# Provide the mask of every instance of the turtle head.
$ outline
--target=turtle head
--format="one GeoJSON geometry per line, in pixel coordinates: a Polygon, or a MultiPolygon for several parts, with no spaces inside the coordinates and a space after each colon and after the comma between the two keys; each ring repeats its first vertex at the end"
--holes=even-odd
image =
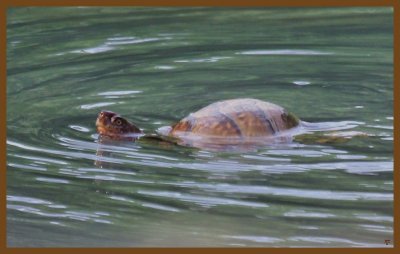
{"type": "Polygon", "coordinates": [[[98,115],[96,122],[97,131],[100,135],[107,136],[111,138],[117,138],[117,139],[134,134],[140,134],[143,132],[133,124],[118,114],[110,111],[101,111],[98,115]]]}

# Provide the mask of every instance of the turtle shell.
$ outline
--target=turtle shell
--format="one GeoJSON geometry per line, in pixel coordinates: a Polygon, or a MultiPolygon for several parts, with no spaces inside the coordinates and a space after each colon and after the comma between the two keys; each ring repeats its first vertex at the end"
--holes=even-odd
{"type": "Polygon", "coordinates": [[[283,108],[275,104],[255,99],[233,99],[213,103],[184,118],[171,128],[170,135],[180,137],[186,133],[202,136],[235,137],[268,137],[276,135],[281,132],[292,128],[300,124],[297,117],[289,113],[283,108]]]}

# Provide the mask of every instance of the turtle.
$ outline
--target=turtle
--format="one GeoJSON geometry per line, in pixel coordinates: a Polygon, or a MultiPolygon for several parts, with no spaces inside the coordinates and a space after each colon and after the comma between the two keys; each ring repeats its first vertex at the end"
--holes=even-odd
{"type": "MultiPolygon", "coordinates": [[[[243,146],[250,146],[275,143],[285,143],[292,142],[294,137],[305,132],[310,124],[301,120],[295,115],[279,105],[269,102],[251,98],[238,98],[218,101],[206,106],[195,112],[190,114],[171,126],[160,127],[154,134],[146,134],[133,123],[116,113],[104,110],[99,113],[96,122],[97,131],[100,137],[115,140],[126,140],[133,141],[147,139],[154,139],[173,143],[186,146],[195,147],[203,149],[223,149],[228,147],[243,146]]],[[[334,135],[329,138],[325,138],[325,142],[337,141],[347,139],[346,135],[334,135]]]]}

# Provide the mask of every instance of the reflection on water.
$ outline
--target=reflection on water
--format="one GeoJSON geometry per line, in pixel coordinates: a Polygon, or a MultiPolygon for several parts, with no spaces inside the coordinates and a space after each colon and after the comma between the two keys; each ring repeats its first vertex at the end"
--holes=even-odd
{"type": "Polygon", "coordinates": [[[330,55],[334,53],[329,52],[325,52],[309,50],[298,50],[286,49],[284,50],[258,50],[239,52],[235,54],[252,55],[330,55]]]}
{"type": "Polygon", "coordinates": [[[125,247],[130,246],[214,246],[237,247],[261,246],[294,247],[319,246],[386,247],[384,239],[393,239],[393,175],[392,10],[388,8],[280,8],[235,9],[217,8],[32,8],[11,8],[8,13],[7,44],[7,236],[8,246],[40,247],[67,246],[125,247]],[[227,150],[194,148],[156,140],[141,139],[136,142],[99,143],[95,128],[95,120],[99,111],[105,109],[118,112],[134,122],[147,133],[152,133],[215,101],[241,97],[252,97],[282,105],[305,121],[301,130],[312,138],[262,145],[243,150],[233,146],[227,150]],[[325,133],[345,142],[320,142],[325,133]]]}

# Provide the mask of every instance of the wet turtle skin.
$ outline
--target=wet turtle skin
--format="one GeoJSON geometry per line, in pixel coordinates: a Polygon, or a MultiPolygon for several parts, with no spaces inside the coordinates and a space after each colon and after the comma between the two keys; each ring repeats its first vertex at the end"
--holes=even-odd
{"type": "MultiPolygon", "coordinates": [[[[257,138],[266,138],[279,136],[285,131],[293,128],[299,126],[300,122],[298,118],[281,107],[272,103],[267,102],[256,99],[244,98],[246,99],[238,99],[226,100],[213,103],[189,115],[171,127],[163,127],[163,130],[158,132],[161,138],[175,138],[181,141],[176,143],[185,145],[196,146],[208,146],[209,143],[218,143],[223,145],[230,144],[245,140],[248,143],[257,142],[257,138]]],[[[138,136],[144,133],[132,123],[113,112],[109,111],[102,111],[99,115],[96,122],[97,130],[100,135],[108,137],[112,139],[129,139],[136,140],[138,136]]],[[[153,133],[152,138],[156,137],[153,133]]]]}

